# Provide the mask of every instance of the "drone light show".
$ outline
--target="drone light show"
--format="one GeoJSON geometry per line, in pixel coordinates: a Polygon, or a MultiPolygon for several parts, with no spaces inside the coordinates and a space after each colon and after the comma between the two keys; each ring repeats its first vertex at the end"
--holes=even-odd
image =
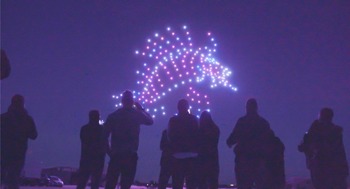
{"type": "MultiPolygon", "coordinates": [[[[232,91],[237,91],[237,88],[230,83],[228,78],[232,73],[229,68],[222,65],[215,57],[217,44],[214,38],[209,31],[206,35],[205,46],[198,46],[190,31],[186,25],[180,28],[175,29],[168,27],[161,33],[154,33],[154,35],[146,40],[144,47],[135,51],[135,54],[140,57],[141,61],[140,69],[136,70],[137,86],[137,90],[133,91],[135,101],[139,101],[154,118],[157,115],[167,115],[168,111],[164,105],[167,100],[176,103],[179,99],[184,98],[188,100],[190,104],[190,112],[198,116],[204,110],[210,111],[210,98],[204,91],[221,87],[225,87],[232,91]],[[170,94],[180,90],[184,89],[185,93],[181,95],[178,99],[166,99],[170,94]],[[206,89],[198,86],[205,85],[206,89]]],[[[112,96],[120,102],[121,94],[112,96]]],[[[121,103],[117,103],[115,107],[121,107],[121,103]]]]}

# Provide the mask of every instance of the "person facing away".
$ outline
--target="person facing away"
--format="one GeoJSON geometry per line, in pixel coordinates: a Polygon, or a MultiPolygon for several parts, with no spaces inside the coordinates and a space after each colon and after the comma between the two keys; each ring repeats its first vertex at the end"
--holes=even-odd
{"type": "Polygon", "coordinates": [[[324,108],[320,110],[319,119],[314,121],[311,125],[307,133],[304,137],[303,143],[298,146],[299,151],[304,152],[307,159],[307,166],[310,171],[312,183],[316,189],[347,189],[347,183],[346,179],[349,174],[349,170],[342,137],[343,128],[334,124],[332,121],[334,113],[332,109],[328,108],[324,108]]]}
{"type": "Polygon", "coordinates": [[[272,130],[271,130],[268,122],[262,117],[258,114],[258,105],[255,99],[252,98],[247,101],[246,106],[246,115],[238,119],[238,120],[232,132],[228,138],[226,142],[229,147],[235,146],[234,150],[235,154],[235,170],[236,178],[238,189],[251,189],[254,185],[258,189],[264,188],[264,182],[266,181],[265,174],[266,168],[265,164],[264,149],[264,145],[271,135],[272,130]]]}
{"type": "Polygon", "coordinates": [[[218,144],[220,133],[218,126],[214,122],[211,115],[208,111],[203,111],[200,117],[199,122],[199,135],[198,139],[199,143],[198,167],[198,183],[199,189],[218,189],[219,166],[218,144]]]}
{"type": "Polygon", "coordinates": [[[17,94],[12,97],[11,104],[8,109],[6,113],[1,114],[1,184],[5,184],[9,189],[15,189],[19,188],[19,183],[20,175],[25,163],[26,152],[28,147],[28,139],[36,139],[38,135],[37,131],[36,126],[32,117],[28,113],[24,106],[24,96],[17,94]]]}
{"type": "Polygon", "coordinates": [[[122,103],[123,107],[110,114],[107,118],[105,125],[104,124],[106,138],[108,139],[111,134],[111,144],[108,148],[107,152],[110,157],[110,160],[106,177],[106,184],[105,188],[110,189],[114,189],[117,184],[118,178],[121,174],[121,179],[120,183],[121,189],[129,189],[133,183],[136,171],[138,157],[137,152],[139,145],[140,124],[149,125],[153,125],[153,118],[143,109],[141,105],[133,100],[133,95],[131,91],[127,90],[122,94],[122,103]]]}
{"type": "Polygon", "coordinates": [[[171,148],[172,148],[174,160],[173,166],[172,184],[174,189],[182,189],[186,179],[186,188],[193,189],[197,187],[196,174],[196,164],[198,153],[198,121],[197,117],[189,113],[189,104],[186,99],[180,99],[177,106],[178,110],[178,114],[170,118],[168,125],[168,136],[171,148]]]}
{"type": "Polygon", "coordinates": [[[167,129],[166,129],[164,130],[163,130],[161,139],[160,144],[160,148],[162,152],[161,156],[160,165],[160,172],[158,182],[158,189],[166,189],[167,186],[170,178],[172,175],[173,160],[171,147],[168,138],[167,129]]]}
{"type": "Polygon", "coordinates": [[[271,132],[269,137],[268,138],[265,142],[264,146],[264,153],[266,169],[264,185],[265,188],[272,189],[284,189],[285,187],[286,182],[285,175],[285,170],[284,155],[285,147],[283,143],[280,139],[279,137],[275,136],[273,132],[271,132]]]}
{"type": "Polygon", "coordinates": [[[87,125],[82,126],[80,131],[81,149],[81,153],[79,171],[79,178],[77,186],[77,189],[83,189],[85,188],[91,175],[91,189],[99,189],[100,181],[102,174],[104,166],[106,150],[106,141],[104,137],[103,126],[99,124],[100,115],[98,110],[91,110],[89,113],[89,121],[87,125]]]}

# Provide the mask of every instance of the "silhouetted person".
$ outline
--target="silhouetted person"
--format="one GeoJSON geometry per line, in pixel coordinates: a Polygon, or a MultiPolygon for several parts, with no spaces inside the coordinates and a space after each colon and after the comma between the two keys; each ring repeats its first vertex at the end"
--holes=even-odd
{"type": "Polygon", "coordinates": [[[303,143],[299,145],[299,151],[304,152],[306,156],[308,169],[310,169],[311,177],[313,184],[316,189],[347,189],[347,183],[346,179],[349,174],[349,170],[343,143],[342,134],[343,130],[342,127],[335,125],[332,121],[333,117],[333,113],[332,109],[328,108],[323,108],[320,112],[319,119],[314,121],[309,129],[307,134],[304,137],[303,143]]]}
{"type": "Polygon", "coordinates": [[[167,130],[165,130],[162,132],[162,136],[160,144],[160,148],[162,152],[161,156],[160,165],[160,172],[158,182],[158,189],[164,189],[167,187],[170,177],[171,179],[172,174],[173,160],[171,147],[168,139],[167,130]]]}
{"type": "Polygon", "coordinates": [[[10,75],[11,69],[10,63],[5,51],[2,48],[1,51],[1,69],[0,67],[1,71],[1,80],[6,78],[10,75]]]}
{"type": "Polygon", "coordinates": [[[198,154],[198,121],[197,117],[189,113],[189,105],[187,100],[181,99],[178,103],[177,107],[178,109],[178,114],[170,118],[168,125],[168,136],[173,153],[174,161],[173,165],[174,165],[173,169],[172,184],[174,189],[182,189],[186,179],[186,188],[193,189],[197,187],[196,174],[196,162],[198,154]]]}
{"type": "Polygon", "coordinates": [[[266,173],[266,179],[264,182],[264,187],[270,189],[284,189],[286,181],[285,178],[284,154],[285,147],[282,141],[276,136],[271,131],[270,135],[265,144],[264,150],[265,155],[266,173]]]}
{"type": "Polygon", "coordinates": [[[198,168],[198,179],[199,189],[218,189],[219,164],[218,149],[218,144],[220,133],[218,126],[213,121],[210,113],[206,111],[201,114],[199,121],[199,145],[198,168]]]}
{"type": "Polygon", "coordinates": [[[99,124],[100,115],[98,110],[91,110],[89,113],[89,123],[83,126],[80,131],[81,149],[81,153],[79,171],[79,178],[77,186],[77,189],[83,189],[85,188],[91,175],[91,189],[99,189],[100,181],[102,174],[104,166],[106,150],[106,142],[104,133],[103,126],[99,124]]]}
{"type": "Polygon", "coordinates": [[[238,120],[232,132],[226,142],[229,147],[236,145],[234,149],[235,155],[235,168],[236,178],[238,189],[251,189],[255,185],[257,189],[264,188],[264,182],[266,182],[265,148],[265,144],[271,134],[272,130],[271,130],[268,122],[258,114],[258,107],[256,99],[249,99],[246,104],[246,115],[238,119],[238,120]]]}
{"type": "Polygon", "coordinates": [[[122,96],[122,103],[123,107],[110,114],[107,119],[105,125],[105,132],[108,139],[111,134],[111,145],[108,151],[110,158],[106,179],[106,184],[105,188],[109,189],[113,189],[117,186],[118,178],[121,174],[121,182],[120,180],[121,189],[129,189],[134,181],[137,165],[138,156],[137,152],[139,144],[140,124],[149,125],[153,125],[153,118],[144,110],[140,104],[134,101],[132,92],[126,90],[122,96]]]}
{"type": "Polygon", "coordinates": [[[25,159],[26,153],[28,146],[28,139],[36,139],[38,134],[36,128],[33,118],[29,115],[27,111],[24,107],[24,97],[17,94],[12,97],[11,105],[9,107],[7,112],[1,115],[1,183],[6,185],[10,189],[15,189],[19,188],[19,181],[20,175],[25,163],[25,159]]]}

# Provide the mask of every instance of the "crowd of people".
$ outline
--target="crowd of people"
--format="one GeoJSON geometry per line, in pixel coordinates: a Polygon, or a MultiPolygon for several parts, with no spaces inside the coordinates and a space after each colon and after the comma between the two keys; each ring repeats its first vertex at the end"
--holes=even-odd
{"type": "MultiPolygon", "coordinates": [[[[98,110],[90,110],[89,115],[89,122],[81,128],[80,134],[81,144],[81,153],[77,189],[85,188],[90,177],[91,179],[91,189],[99,188],[106,155],[109,157],[105,189],[114,189],[119,181],[121,189],[129,189],[133,183],[137,168],[140,125],[153,125],[153,119],[140,104],[134,101],[132,92],[126,90],[122,96],[122,107],[109,115],[103,126],[99,123],[100,115],[98,110]]],[[[199,118],[189,112],[189,102],[185,99],[180,99],[177,105],[178,113],[169,119],[167,130],[163,130],[160,142],[160,150],[162,151],[158,184],[158,189],[165,189],[172,178],[172,188],[181,189],[185,186],[190,189],[216,189],[219,185],[219,162],[218,143],[220,135],[220,130],[213,120],[210,113],[206,111],[202,112],[199,118]]],[[[238,189],[282,189],[285,185],[284,154],[284,143],[276,136],[266,120],[258,114],[258,102],[254,99],[249,99],[246,104],[246,114],[238,120],[226,141],[229,148],[234,146],[235,160],[234,170],[238,189]]],[[[346,179],[349,173],[342,136],[342,128],[332,123],[333,111],[329,108],[323,108],[320,112],[320,118],[314,121],[298,147],[299,151],[305,153],[307,164],[313,184],[316,189],[347,189],[346,179]]],[[[19,177],[24,165],[28,139],[36,139],[38,134],[33,119],[24,108],[24,97],[20,95],[14,95],[7,113],[1,114],[1,184],[10,189],[19,188],[19,177]]]]}

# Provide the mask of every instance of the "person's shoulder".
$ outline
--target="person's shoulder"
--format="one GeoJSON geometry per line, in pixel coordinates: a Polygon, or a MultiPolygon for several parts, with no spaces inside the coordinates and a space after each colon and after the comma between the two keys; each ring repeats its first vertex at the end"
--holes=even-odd
{"type": "Polygon", "coordinates": [[[83,132],[89,129],[89,124],[86,124],[82,126],[81,127],[80,131],[83,132]]]}
{"type": "Polygon", "coordinates": [[[220,132],[220,128],[214,123],[213,123],[210,128],[212,128],[210,129],[214,132],[212,133],[219,134],[220,132]]]}
{"type": "Polygon", "coordinates": [[[87,123],[88,124],[84,124],[81,128],[87,128],[91,127],[91,124],[87,123]]]}
{"type": "Polygon", "coordinates": [[[34,120],[32,116],[28,114],[27,113],[27,118],[32,121],[34,120]]]}
{"type": "Polygon", "coordinates": [[[170,117],[169,122],[178,120],[179,118],[179,116],[177,115],[172,115],[174,116],[170,117]]]}
{"type": "Polygon", "coordinates": [[[333,128],[333,129],[336,133],[340,133],[340,135],[343,131],[343,128],[342,127],[338,125],[334,125],[333,128]]]}
{"type": "Polygon", "coordinates": [[[260,115],[258,115],[258,117],[260,121],[268,124],[270,122],[266,121],[268,120],[266,119],[260,115]]]}
{"type": "Polygon", "coordinates": [[[1,118],[4,118],[8,116],[10,114],[7,112],[0,114],[1,118]]]}
{"type": "Polygon", "coordinates": [[[237,121],[237,122],[241,122],[246,121],[251,119],[251,117],[247,115],[242,115],[244,116],[239,117],[237,121]]]}
{"type": "Polygon", "coordinates": [[[118,115],[118,113],[119,115],[122,110],[122,108],[120,108],[116,110],[109,114],[107,117],[108,118],[114,117],[118,115]]]}
{"type": "Polygon", "coordinates": [[[198,117],[192,114],[189,114],[189,116],[191,119],[198,120],[198,117]]]}
{"type": "Polygon", "coordinates": [[[310,133],[311,132],[315,132],[313,131],[318,130],[319,126],[319,120],[315,119],[317,120],[315,120],[312,122],[308,132],[310,133]]]}

